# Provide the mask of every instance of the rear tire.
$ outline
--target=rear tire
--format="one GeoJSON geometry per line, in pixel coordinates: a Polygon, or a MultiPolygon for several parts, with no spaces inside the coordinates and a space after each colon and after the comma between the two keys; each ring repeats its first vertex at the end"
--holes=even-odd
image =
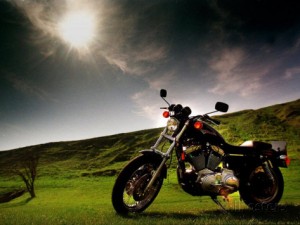
{"type": "Polygon", "coordinates": [[[258,166],[247,174],[248,179],[243,180],[240,185],[240,195],[243,200],[250,208],[260,210],[268,210],[273,209],[276,207],[282,196],[284,188],[284,183],[282,175],[280,170],[276,167],[269,169],[272,175],[273,179],[269,176],[262,166],[258,166]]]}
{"type": "Polygon", "coordinates": [[[157,158],[141,155],[130,161],[126,166],[121,172],[117,178],[112,192],[112,202],[113,206],[117,213],[122,214],[126,214],[131,212],[138,213],[144,211],[154,200],[158,194],[163,183],[163,176],[161,175],[157,178],[152,187],[150,187],[146,194],[144,190],[161,162],[157,158]]]}

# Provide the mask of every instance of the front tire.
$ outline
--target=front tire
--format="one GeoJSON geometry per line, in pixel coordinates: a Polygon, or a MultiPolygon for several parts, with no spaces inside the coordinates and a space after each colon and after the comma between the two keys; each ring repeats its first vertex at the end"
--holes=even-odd
{"type": "Polygon", "coordinates": [[[270,175],[262,166],[258,166],[248,174],[247,179],[243,180],[240,187],[240,195],[243,200],[250,208],[255,209],[271,209],[274,207],[276,207],[282,196],[284,188],[284,183],[283,178],[281,172],[278,167],[269,168],[270,175]]]}
{"type": "Polygon", "coordinates": [[[113,188],[112,197],[112,202],[113,206],[117,213],[122,214],[126,214],[130,212],[137,213],[144,211],[154,200],[158,194],[163,183],[163,177],[161,174],[145,194],[144,190],[150,181],[152,176],[157,169],[161,161],[157,160],[157,158],[141,155],[130,161],[126,166],[121,172],[117,178],[115,184],[113,188]]]}

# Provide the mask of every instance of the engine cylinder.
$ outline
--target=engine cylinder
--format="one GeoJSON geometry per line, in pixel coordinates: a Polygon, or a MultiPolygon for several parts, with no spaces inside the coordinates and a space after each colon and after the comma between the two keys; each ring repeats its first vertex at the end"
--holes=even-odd
{"type": "Polygon", "coordinates": [[[200,152],[200,150],[197,155],[191,155],[190,157],[192,164],[196,170],[197,171],[199,171],[205,168],[206,166],[206,158],[204,152],[200,152]]]}
{"type": "Polygon", "coordinates": [[[213,170],[216,168],[217,168],[220,163],[222,159],[222,157],[216,153],[215,153],[212,151],[211,151],[208,157],[207,166],[208,169],[213,170]]]}
{"type": "Polygon", "coordinates": [[[188,158],[195,169],[197,171],[199,171],[205,168],[207,168],[213,171],[218,167],[221,162],[224,155],[224,151],[219,147],[215,145],[211,145],[208,143],[204,144],[199,142],[198,141],[193,139],[189,139],[185,144],[183,147],[183,150],[188,157],[188,158]]]}

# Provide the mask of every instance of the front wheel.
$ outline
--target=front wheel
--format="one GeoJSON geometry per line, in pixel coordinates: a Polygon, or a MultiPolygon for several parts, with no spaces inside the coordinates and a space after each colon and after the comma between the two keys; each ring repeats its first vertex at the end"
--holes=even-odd
{"type": "Polygon", "coordinates": [[[259,166],[254,169],[248,174],[247,179],[243,179],[240,188],[240,195],[243,200],[250,208],[254,209],[264,207],[274,207],[280,200],[282,196],[284,188],[284,183],[282,175],[280,170],[276,167],[270,168],[268,167],[267,169],[262,166],[259,166]]]}
{"type": "Polygon", "coordinates": [[[147,157],[144,155],[142,155],[137,157],[131,161],[126,166],[121,172],[117,178],[115,184],[113,188],[112,196],[112,200],[113,206],[117,213],[122,214],[126,214],[130,212],[134,213],[143,211],[152,203],[159,192],[161,187],[163,183],[163,176],[159,176],[154,183],[148,190],[147,192],[144,191],[156,170],[161,162],[157,158],[147,157]]]}

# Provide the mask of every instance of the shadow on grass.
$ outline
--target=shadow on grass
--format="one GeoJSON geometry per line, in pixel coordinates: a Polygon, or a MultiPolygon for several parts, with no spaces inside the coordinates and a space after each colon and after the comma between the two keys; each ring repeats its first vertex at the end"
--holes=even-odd
{"type": "Polygon", "coordinates": [[[0,204],[3,203],[5,203],[17,198],[23,195],[26,191],[25,189],[17,189],[19,190],[15,190],[5,193],[1,194],[0,197],[0,204]]]}
{"type": "Polygon", "coordinates": [[[227,210],[225,214],[223,210],[205,210],[193,213],[177,212],[146,212],[139,214],[135,214],[123,215],[124,218],[131,219],[139,218],[150,219],[173,219],[185,221],[186,220],[190,220],[195,221],[199,219],[203,220],[208,219],[206,220],[220,219],[226,221],[230,220],[241,221],[253,221],[253,220],[269,224],[267,223],[287,224],[285,223],[294,224],[300,224],[300,205],[279,205],[274,208],[257,208],[253,210],[249,209],[227,210]]]}
{"type": "Polygon", "coordinates": [[[21,201],[9,203],[3,204],[1,204],[1,208],[11,208],[23,206],[30,202],[30,201],[34,199],[30,197],[21,201]]]}
{"type": "Polygon", "coordinates": [[[271,208],[258,207],[252,210],[250,209],[237,210],[233,210],[229,211],[229,214],[233,217],[237,219],[249,220],[254,219],[261,221],[267,222],[271,222],[283,224],[288,223],[286,222],[293,224],[299,224],[300,222],[300,205],[278,205],[277,207],[271,208]]]}

